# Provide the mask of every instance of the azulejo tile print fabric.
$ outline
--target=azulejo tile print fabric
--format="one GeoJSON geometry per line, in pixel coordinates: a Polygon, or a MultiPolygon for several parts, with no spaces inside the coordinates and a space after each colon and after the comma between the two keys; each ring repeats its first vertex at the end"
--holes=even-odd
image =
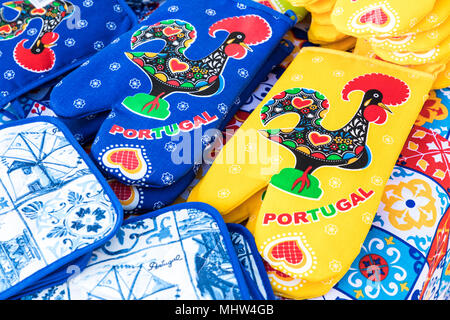
{"type": "Polygon", "coordinates": [[[367,237],[358,256],[347,273],[334,288],[320,299],[355,299],[359,300],[392,299],[450,299],[450,250],[448,238],[450,227],[450,154],[448,106],[448,90],[433,91],[425,104],[406,142],[392,174],[386,186],[382,200],[375,217],[372,228],[367,237]]]}
{"type": "MultiPolygon", "coordinates": [[[[450,121],[448,112],[450,89],[446,88],[432,92],[417,120],[416,125],[398,163],[389,180],[386,194],[375,217],[373,226],[362,248],[361,252],[344,278],[327,294],[320,299],[450,299],[450,253],[448,239],[450,226],[449,209],[449,184],[448,145],[450,121]]],[[[4,123],[30,116],[53,115],[45,101],[49,88],[27,94],[2,107],[0,123],[4,123]]],[[[241,124],[280,75],[282,69],[277,75],[271,74],[261,86],[230,122],[228,128],[237,128],[241,124]]],[[[151,1],[126,0],[141,20],[165,0],[151,1]]],[[[66,299],[71,294],[68,285],[54,287],[39,293],[37,299],[66,299]]],[[[89,136],[75,135],[81,143],[89,142],[89,136]]],[[[181,197],[187,199],[190,187],[181,197]]],[[[281,66],[286,67],[286,62],[293,58],[289,57],[281,66]]],[[[92,133],[97,130],[93,126],[92,133]]],[[[4,202],[0,200],[0,208],[4,202]]],[[[208,169],[204,166],[203,173],[208,169]]]]}
{"type": "Polygon", "coordinates": [[[229,224],[227,226],[229,230],[232,242],[243,271],[244,277],[247,281],[252,298],[256,300],[271,300],[275,298],[274,294],[267,275],[265,271],[263,261],[259,255],[253,235],[249,231],[239,224],[229,224]]]}
{"type": "Polygon", "coordinates": [[[4,296],[8,292],[14,293],[14,286],[32,276],[45,276],[44,268],[50,268],[53,263],[58,263],[61,267],[64,259],[81,249],[94,245],[112,236],[121,220],[121,211],[117,212],[117,205],[113,204],[110,197],[91,169],[59,128],[53,124],[42,121],[7,127],[1,130],[0,149],[0,296],[4,296]]]}
{"type": "Polygon", "coordinates": [[[151,216],[125,223],[113,239],[94,252],[88,266],[81,274],[62,285],[53,287],[28,296],[23,299],[68,300],[101,300],[105,299],[126,300],[167,299],[171,300],[202,299],[248,299],[248,291],[242,287],[244,280],[237,277],[235,268],[237,260],[232,247],[225,244],[224,237],[230,237],[219,228],[217,220],[202,207],[192,207],[161,211],[151,216]],[[233,255],[236,262],[231,261],[233,255]]]}

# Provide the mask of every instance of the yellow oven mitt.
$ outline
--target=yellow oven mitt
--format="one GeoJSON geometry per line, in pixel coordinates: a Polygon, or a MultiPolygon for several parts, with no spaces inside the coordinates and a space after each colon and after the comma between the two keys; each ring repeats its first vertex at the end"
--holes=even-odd
{"type": "Polygon", "coordinates": [[[356,44],[357,40],[357,38],[353,37],[348,37],[346,38],[345,38],[336,42],[329,43],[325,44],[322,44],[321,47],[331,49],[345,51],[347,51],[354,48],[356,44]]]}
{"type": "Polygon", "coordinates": [[[317,24],[324,25],[332,25],[331,16],[331,11],[330,11],[323,13],[319,13],[311,12],[311,19],[317,23],[317,24]]]}
{"type": "Polygon", "coordinates": [[[379,204],[383,189],[406,138],[427,96],[434,79],[429,74],[344,52],[320,48],[304,47],[266,97],[223,148],[207,173],[193,189],[187,201],[205,202],[217,208],[225,218],[257,193],[267,188],[253,227],[258,248],[266,263],[279,272],[294,279],[298,279],[304,286],[273,288],[281,295],[293,298],[306,298],[324,293],[329,284],[343,275],[357,255],[371,224],[373,216],[379,204]]]}
{"type": "Polygon", "coordinates": [[[321,1],[319,0],[288,0],[293,6],[300,7],[304,7],[305,5],[309,5],[316,2],[321,1]]]}
{"type": "Polygon", "coordinates": [[[367,0],[337,0],[331,17],[333,22],[338,30],[344,33],[358,37],[364,36],[381,35],[394,35],[403,33],[412,28],[431,12],[435,4],[436,0],[422,0],[413,2],[402,0],[383,0],[379,1],[367,0]]]}
{"type": "Polygon", "coordinates": [[[228,214],[224,216],[224,221],[227,223],[241,223],[248,219],[252,216],[256,216],[259,211],[262,202],[265,194],[265,188],[256,193],[238,207],[233,210],[228,214]]]}
{"type": "Polygon", "coordinates": [[[450,57],[450,37],[447,38],[430,50],[426,51],[420,51],[416,52],[408,51],[393,51],[382,49],[378,47],[372,47],[373,51],[381,58],[386,61],[402,65],[418,65],[430,63],[437,63],[445,61],[450,57]]]}
{"type": "Polygon", "coordinates": [[[436,0],[435,4],[431,12],[430,12],[411,29],[410,32],[415,33],[424,32],[435,28],[444,22],[450,15],[450,0],[436,0]]]}
{"type": "Polygon", "coordinates": [[[319,14],[329,12],[331,12],[336,2],[336,0],[320,0],[307,4],[304,5],[307,11],[312,12],[319,14]]]}
{"type": "MultiPolygon", "coordinates": [[[[410,65],[404,66],[412,69],[429,73],[435,78],[432,89],[440,89],[448,87],[450,85],[449,80],[450,75],[447,70],[449,62],[449,57],[446,60],[435,62],[416,65],[410,65]]],[[[357,41],[354,51],[355,54],[376,59],[382,59],[373,51],[373,47],[370,45],[369,40],[360,37],[357,41]]]]}
{"type": "Polygon", "coordinates": [[[437,77],[433,85],[433,89],[441,89],[445,88],[450,87],[450,61],[448,61],[443,71],[440,72],[437,77]]]}
{"type": "Polygon", "coordinates": [[[317,23],[313,19],[311,22],[310,27],[308,31],[308,40],[313,43],[320,44],[324,44],[336,42],[344,39],[349,37],[348,35],[344,34],[336,29],[335,25],[321,25],[317,23]]]}
{"type": "Polygon", "coordinates": [[[405,51],[420,52],[432,50],[450,36],[450,19],[447,19],[444,23],[433,29],[423,32],[415,33],[404,35],[400,35],[392,37],[380,37],[380,36],[368,38],[370,43],[373,47],[383,49],[389,51],[405,51]]]}

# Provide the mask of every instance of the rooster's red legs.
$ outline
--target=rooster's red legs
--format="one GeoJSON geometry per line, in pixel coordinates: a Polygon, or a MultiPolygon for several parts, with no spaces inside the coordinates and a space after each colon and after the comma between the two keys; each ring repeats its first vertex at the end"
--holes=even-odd
{"type": "Polygon", "coordinates": [[[160,105],[159,102],[160,97],[164,95],[166,93],[164,92],[163,92],[158,95],[151,101],[143,106],[142,110],[140,111],[144,111],[148,106],[151,106],[147,113],[149,113],[154,109],[156,108],[156,110],[158,109],[160,105]]]}
{"type": "Polygon", "coordinates": [[[302,193],[301,192],[305,187],[308,188],[310,187],[310,182],[308,176],[309,172],[312,170],[312,166],[309,166],[303,173],[301,177],[296,180],[295,181],[292,186],[292,191],[301,181],[302,183],[298,192],[298,193],[302,193]]]}

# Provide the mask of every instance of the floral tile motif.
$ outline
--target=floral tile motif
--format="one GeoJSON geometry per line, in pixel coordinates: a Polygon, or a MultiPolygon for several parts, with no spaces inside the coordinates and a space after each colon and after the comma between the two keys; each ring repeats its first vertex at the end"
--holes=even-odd
{"type": "Polygon", "coordinates": [[[424,255],[400,239],[379,228],[373,227],[370,233],[370,237],[367,238],[363,245],[360,253],[353,263],[349,270],[336,286],[335,289],[343,292],[353,299],[362,300],[372,300],[376,299],[387,300],[392,299],[399,300],[406,299],[415,292],[413,289],[425,262],[424,255]]]}
{"type": "Polygon", "coordinates": [[[126,222],[112,239],[102,247],[94,251],[91,259],[84,271],[64,284],[50,288],[24,298],[24,299],[71,300],[92,300],[101,299],[112,300],[183,299],[195,300],[200,299],[240,299],[242,295],[230,256],[224,244],[224,239],[215,219],[208,213],[195,208],[187,208],[163,212],[141,220],[126,222]]]}
{"type": "Polygon", "coordinates": [[[62,258],[67,258],[77,250],[93,244],[112,234],[118,221],[118,214],[103,187],[78,152],[66,138],[63,132],[53,124],[45,122],[33,122],[1,129],[0,137],[0,293],[62,258]]]}

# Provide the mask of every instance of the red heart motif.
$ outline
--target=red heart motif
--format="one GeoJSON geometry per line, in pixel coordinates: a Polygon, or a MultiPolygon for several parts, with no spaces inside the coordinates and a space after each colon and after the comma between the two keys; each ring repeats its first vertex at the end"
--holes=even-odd
{"type": "Polygon", "coordinates": [[[169,66],[170,68],[173,73],[178,73],[186,71],[189,69],[189,64],[186,63],[181,61],[177,58],[172,58],[169,62],[169,66]]]}
{"type": "Polygon", "coordinates": [[[125,185],[117,181],[110,181],[109,184],[114,193],[121,202],[127,201],[128,200],[132,197],[133,193],[132,191],[132,187],[130,186],[125,185]]]}
{"type": "Polygon", "coordinates": [[[126,150],[120,149],[115,151],[114,151],[108,156],[108,160],[113,164],[116,165],[120,165],[125,171],[129,172],[133,172],[137,170],[141,167],[141,163],[136,150],[126,150]]]}
{"type": "Polygon", "coordinates": [[[265,269],[268,274],[273,273],[274,273],[280,278],[288,280],[293,278],[280,271],[273,268],[267,261],[263,259],[263,262],[265,269]]]}
{"type": "Polygon", "coordinates": [[[318,146],[326,144],[330,142],[331,141],[331,137],[330,136],[325,134],[323,135],[318,132],[314,131],[313,131],[309,133],[308,137],[310,141],[313,145],[318,146]]]}
{"type": "Polygon", "coordinates": [[[293,240],[285,241],[277,244],[272,248],[271,253],[272,257],[278,260],[283,259],[290,264],[295,265],[300,264],[303,259],[303,254],[301,250],[298,245],[297,241],[293,240]]]}
{"type": "Polygon", "coordinates": [[[299,97],[297,97],[292,100],[292,105],[298,109],[300,109],[312,105],[314,101],[310,99],[303,99],[299,97]]]}
{"type": "Polygon", "coordinates": [[[0,29],[0,34],[3,33],[7,34],[11,32],[12,30],[11,26],[9,25],[3,25],[5,26],[1,26],[0,29]]]}
{"type": "Polygon", "coordinates": [[[378,25],[384,25],[388,20],[388,16],[381,8],[377,8],[372,10],[371,10],[362,15],[359,20],[362,24],[370,23],[378,25]]]}
{"type": "Polygon", "coordinates": [[[47,11],[43,8],[34,8],[36,9],[32,9],[30,13],[33,15],[44,15],[47,11]]]}
{"type": "Polygon", "coordinates": [[[182,30],[183,29],[168,27],[167,27],[163,30],[164,36],[165,34],[168,38],[169,37],[173,35],[175,35],[181,32],[182,30]]]}
{"type": "Polygon", "coordinates": [[[285,97],[286,96],[286,92],[282,91],[284,92],[282,92],[278,94],[273,97],[275,99],[281,99],[285,97]]]}

